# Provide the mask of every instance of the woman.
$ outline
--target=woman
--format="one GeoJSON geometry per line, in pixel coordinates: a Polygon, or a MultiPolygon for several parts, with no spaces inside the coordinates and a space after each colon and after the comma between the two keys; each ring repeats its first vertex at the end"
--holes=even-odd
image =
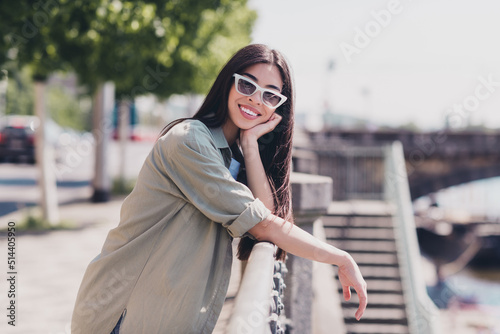
{"type": "Polygon", "coordinates": [[[242,237],[238,251],[240,259],[247,258],[255,241],[269,241],[280,247],[276,257],[283,258],[286,252],[339,266],[339,277],[347,300],[350,296],[351,285],[357,292],[361,301],[355,317],[360,319],[366,306],[366,285],[356,264],[347,253],[320,241],[291,223],[290,173],[293,120],[293,92],[290,71],[282,55],[263,45],[249,45],[236,53],[223,68],[199,110],[193,118],[175,121],[166,127],[143,165],[135,187],[122,206],[119,226],[109,232],[101,252],[89,265],[78,294],[72,322],[72,333],[212,333],[226,295],[232,260],[231,242],[234,237],[242,237]]]}

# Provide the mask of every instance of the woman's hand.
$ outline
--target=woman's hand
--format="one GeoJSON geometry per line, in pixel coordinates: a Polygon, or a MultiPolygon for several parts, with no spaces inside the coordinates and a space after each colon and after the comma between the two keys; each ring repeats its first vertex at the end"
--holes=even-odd
{"type": "Polygon", "coordinates": [[[359,306],[355,314],[356,319],[360,320],[367,306],[367,286],[357,265],[351,255],[315,237],[291,222],[284,220],[272,214],[265,219],[257,224],[248,231],[251,234],[259,241],[267,241],[271,242],[280,248],[290,253],[303,258],[324,263],[331,264],[338,266],[338,272],[339,280],[342,286],[344,297],[348,301],[351,297],[351,293],[350,288],[353,287],[357,293],[359,300],[359,306]]]}
{"type": "Polygon", "coordinates": [[[267,122],[259,124],[249,129],[245,130],[240,130],[240,141],[243,145],[246,140],[255,141],[262,136],[270,132],[275,129],[275,127],[279,124],[283,117],[277,114],[278,113],[273,113],[267,122]]]}
{"type": "Polygon", "coordinates": [[[352,286],[355,290],[358,296],[359,300],[359,306],[356,312],[355,317],[359,321],[363,314],[366,308],[367,304],[367,286],[362,276],[358,266],[350,256],[348,258],[349,260],[344,264],[338,266],[338,272],[339,280],[342,286],[344,298],[347,302],[351,298],[351,294],[350,287],[352,286]]]}
{"type": "Polygon", "coordinates": [[[259,124],[247,130],[240,130],[240,143],[244,158],[246,168],[247,184],[254,196],[262,201],[269,210],[274,211],[274,200],[273,193],[268,180],[260,158],[259,147],[257,140],[262,136],[270,132],[278,125],[282,118],[279,114],[273,113],[267,122],[259,124]]]}

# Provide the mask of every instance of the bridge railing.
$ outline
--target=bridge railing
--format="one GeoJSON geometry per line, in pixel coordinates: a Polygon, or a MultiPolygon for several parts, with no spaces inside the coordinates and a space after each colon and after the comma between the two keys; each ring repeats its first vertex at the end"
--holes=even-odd
{"type": "Polygon", "coordinates": [[[382,145],[369,147],[354,146],[342,144],[337,145],[330,143],[317,143],[311,147],[295,147],[293,153],[294,171],[298,172],[322,175],[332,178],[333,196],[333,200],[339,201],[343,200],[356,199],[379,200],[383,199],[384,175],[384,164],[385,154],[382,145]]]}
{"type": "Polygon", "coordinates": [[[425,284],[420,267],[421,262],[414,218],[402,144],[398,141],[394,143],[386,147],[385,174],[385,198],[395,204],[396,210],[394,222],[398,252],[403,288],[405,292],[406,308],[410,330],[411,334],[439,334],[438,323],[439,313],[436,307],[427,295],[425,284]]]}

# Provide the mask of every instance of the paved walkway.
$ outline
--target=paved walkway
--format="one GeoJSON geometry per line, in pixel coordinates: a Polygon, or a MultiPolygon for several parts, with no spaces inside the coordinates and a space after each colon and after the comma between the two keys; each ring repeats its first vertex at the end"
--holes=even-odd
{"type": "MultiPolygon", "coordinates": [[[[0,283],[0,309],[4,311],[0,315],[0,333],[9,334],[69,334],[72,311],[80,283],[88,263],[99,253],[108,231],[116,225],[119,219],[119,211],[123,198],[116,198],[107,203],[96,204],[84,202],[60,206],[60,218],[76,223],[79,229],[32,233],[18,233],[16,240],[16,252],[17,270],[16,327],[8,326],[7,309],[9,301],[7,297],[8,286],[6,278],[7,274],[7,242],[5,233],[0,235],[0,265],[2,276],[0,283]]],[[[222,334],[232,308],[232,303],[238,287],[239,277],[239,261],[235,261],[227,302],[223,309],[220,320],[214,333],[222,334]]],[[[9,221],[18,222],[24,217],[20,211],[0,217],[0,228],[5,228],[9,221]]]]}
{"type": "MultiPolygon", "coordinates": [[[[70,320],[78,288],[88,263],[98,254],[109,229],[113,227],[118,222],[121,197],[104,204],[94,204],[86,202],[61,206],[60,211],[61,218],[77,223],[80,229],[33,233],[19,233],[16,239],[16,254],[17,270],[16,327],[7,324],[6,305],[1,305],[2,312],[0,326],[0,333],[53,334],[70,333],[70,320]]],[[[7,241],[4,234],[0,239],[0,261],[4,276],[7,272],[7,241]]],[[[0,217],[0,227],[5,228],[9,221],[18,222],[24,217],[20,211],[9,215],[0,217]]],[[[0,282],[0,293],[2,304],[6,304],[7,281],[3,278],[0,282]]]]}

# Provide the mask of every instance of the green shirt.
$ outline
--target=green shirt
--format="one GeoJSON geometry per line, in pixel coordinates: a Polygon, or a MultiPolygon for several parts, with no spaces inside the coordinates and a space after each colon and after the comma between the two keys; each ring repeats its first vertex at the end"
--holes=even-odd
{"type": "Polygon", "coordinates": [[[227,290],[232,262],[232,238],[241,236],[271,213],[260,200],[254,198],[250,189],[233,178],[228,169],[231,159],[231,152],[221,128],[207,128],[201,121],[189,120],[176,125],[156,143],[146,160],[139,174],[135,188],[122,204],[119,225],[110,231],[100,253],[88,266],[79,290],[72,320],[72,333],[109,334],[116,324],[122,313],[126,311],[120,330],[122,334],[153,333],[212,333],[223,304],[227,290]]]}

